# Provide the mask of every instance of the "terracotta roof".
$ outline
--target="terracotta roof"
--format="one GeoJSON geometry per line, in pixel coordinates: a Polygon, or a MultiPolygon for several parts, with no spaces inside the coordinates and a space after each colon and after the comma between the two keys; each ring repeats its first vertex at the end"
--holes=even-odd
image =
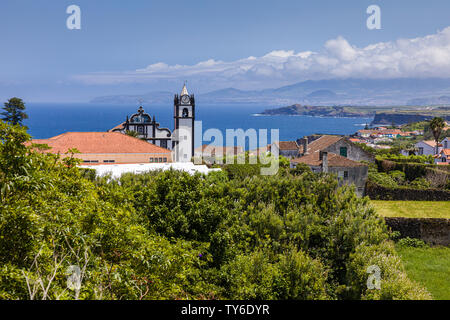
{"type": "Polygon", "coordinates": [[[299,147],[296,141],[279,141],[278,143],[280,151],[281,150],[298,150],[299,148],[299,147]]]}
{"type": "Polygon", "coordinates": [[[340,136],[326,135],[324,135],[319,138],[308,144],[308,153],[311,154],[315,152],[317,153],[344,138],[340,136]]]}
{"type": "Polygon", "coordinates": [[[109,130],[108,131],[108,132],[112,132],[117,129],[123,129],[123,128],[125,124],[125,122],[123,122],[119,124],[113,128],[109,130]]]}
{"type": "Polygon", "coordinates": [[[271,146],[269,143],[269,145],[258,148],[257,149],[249,150],[249,155],[255,155],[266,154],[266,153],[271,151],[271,146]]]}
{"type": "Polygon", "coordinates": [[[139,139],[117,132],[69,132],[47,139],[33,139],[30,143],[45,144],[52,148],[47,152],[56,153],[67,153],[68,149],[72,148],[76,148],[83,154],[124,153],[171,153],[171,151],[139,139]]]}
{"type": "MultiPolygon", "coordinates": [[[[332,153],[328,153],[328,167],[354,167],[365,166],[365,164],[355,161],[349,159],[339,155],[332,153]]],[[[322,166],[322,160],[320,160],[320,152],[316,152],[311,154],[298,158],[291,160],[292,162],[299,163],[304,163],[311,166],[322,166]]]]}
{"type": "MultiPolygon", "coordinates": [[[[423,140],[425,141],[420,141],[422,142],[429,145],[429,146],[436,147],[436,142],[433,140],[423,140]]],[[[438,145],[441,146],[441,144],[438,145]]]]}
{"type": "Polygon", "coordinates": [[[239,146],[228,147],[228,146],[223,147],[219,146],[207,145],[202,145],[202,146],[195,149],[194,152],[201,152],[205,155],[215,155],[217,152],[217,155],[224,155],[231,154],[235,155],[240,154],[244,152],[243,147],[239,146]]]}
{"type": "Polygon", "coordinates": [[[442,152],[445,156],[450,156],[450,149],[443,149],[442,152]]]}

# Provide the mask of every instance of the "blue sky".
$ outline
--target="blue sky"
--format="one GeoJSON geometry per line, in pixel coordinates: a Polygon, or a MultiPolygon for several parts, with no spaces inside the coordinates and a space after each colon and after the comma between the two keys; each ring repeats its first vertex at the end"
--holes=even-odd
{"type": "Polygon", "coordinates": [[[164,1],[74,0],[70,1],[56,0],[2,0],[0,4],[0,99],[18,95],[32,101],[84,101],[99,95],[119,93],[137,93],[178,88],[183,80],[188,80],[195,91],[204,92],[231,86],[243,89],[268,88],[310,79],[341,77],[410,77],[443,76],[447,69],[447,53],[450,49],[450,30],[443,32],[449,25],[450,0],[409,1],[323,0],[310,1],[294,0],[247,0],[234,1],[202,0],[188,1],[168,0],[164,1]],[[66,25],[66,8],[73,3],[81,7],[82,30],[67,30],[66,25]],[[373,4],[379,5],[382,13],[382,30],[368,30],[366,26],[366,8],[373,4]],[[404,65],[402,57],[410,57],[412,52],[419,52],[415,58],[404,65]],[[395,70],[387,70],[383,63],[396,65],[395,70]],[[366,47],[379,44],[376,49],[366,47]],[[430,40],[426,36],[436,37],[430,40]]]}

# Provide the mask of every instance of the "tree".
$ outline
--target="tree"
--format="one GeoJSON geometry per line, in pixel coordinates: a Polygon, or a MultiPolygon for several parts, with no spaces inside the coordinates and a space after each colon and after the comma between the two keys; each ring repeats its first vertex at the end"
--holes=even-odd
{"type": "Polygon", "coordinates": [[[436,154],[440,153],[439,152],[439,139],[443,129],[445,126],[445,122],[443,118],[439,117],[434,117],[430,123],[430,128],[432,131],[436,144],[436,154]]]}
{"type": "Polygon", "coordinates": [[[4,103],[4,107],[2,108],[6,111],[2,113],[3,118],[1,119],[6,122],[10,123],[14,125],[18,124],[21,125],[23,120],[28,118],[28,115],[24,112],[25,108],[25,105],[22,99],[14,97],[14,98],[9,99],[8,102],[4,103]]]}
{"type": "Polygon", "coordinates": [[[126,135],[137,138],[139,137],[139,133],[137,131],[127,130],[126,133],[126,135]]]}

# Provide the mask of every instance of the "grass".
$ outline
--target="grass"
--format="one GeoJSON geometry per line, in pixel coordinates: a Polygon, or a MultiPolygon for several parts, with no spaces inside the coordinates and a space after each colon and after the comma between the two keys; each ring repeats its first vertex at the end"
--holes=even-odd
{"type": "Polygon", "coordinates": [[[386,217],[394,217],[417,218],[445,218],[450,219],[450,201],[389,201],[371,200],[372,204],[380,215],[386,217]]]}
{"type": "Polygon", "coordinates": [[[397,246],[396,249],[402,260],[409,278],[419,283],[429,291],[435,300],[450,300],[450,248],[446,247],[427,247],[423,248],[405,247],[397,246]]]}

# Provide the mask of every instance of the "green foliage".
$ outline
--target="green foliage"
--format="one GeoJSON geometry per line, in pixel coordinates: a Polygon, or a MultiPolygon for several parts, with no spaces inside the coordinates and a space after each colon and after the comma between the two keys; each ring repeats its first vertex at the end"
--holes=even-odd
{"type": "Polygon", "coordinates": [[[3,116],[2,120],[9,123],[13,125],[22,125],[23,120],[28,118],[28,115],[24,112],[25,108],[25,105],[22,99],[14,97],[14,98],[9,99],[5,104],[4,102],[4,108],[3,106],[4,112],[0,114],[3,116]]]}
{"type": "Polygon", "coordinates": [[[377,156],[377,160],[380,161],[385,160],[389,160],[398,163],[415,163],[428,164],[432,164],[434,160],[432,155],[412,155],[408,156],[392,154],[386,154],[381,156],[377,156]]]}
{"type": "Polygon", "coordinates": [[[348,280],[351,284],[350,289],[346,291],[349,297],[354,298],[370,299],[393,300],[426,300],[431,299],[431,295],[419,285],[408,278],[400,259],[396,254],[395,249],[392,243],[385,242],[377,245],[368,246],[363,243],[357,247],[355,251],[351,256],[348,263],[348,280]],[[380,270],[380,290],[374,289],[369,289],[367,285],[367,271],[369,266],[377,266],[380,270]]]}
{"type": "Polygon", "coordinates": [[[398,240],[397,245],[400,247],[404,247],[423,248],[428,247],[428,245],[422,240],[415,238],[411,238],[407,237],[398,240]]]}
{"type": "MultiPolygon", "coordinates": [[[[433,136],[436,142],[436,146],[438,143],[444,127],[445,127],[445,122],[443,118],[440,117],[436,117],[432,119],[429,125],[430,128],[433,134],[433,136]]],[[[437,150],[437,145],[436,148],[437,150]]]]}
{"type": "Polygon", "coordinates": [[[222,268],[221,273],[225,288],[227,292],[236,299],[288,299],[311,300],[324,299],[331,298],[327,295],[326,288],[326,272],[322,264],[318,261],[312,259],[302,252],[293,248],[284,254],[277,255],[271,258],[271,252],[266,252],[262,250],[246,255],[240,255],[222,268]]]}
{"type": "MultiPolygon", "coordinates": [[[[91,172],[78,169],[73,149],[67,159],[41,152],[27,145],[29,137],[21,126],[11,126],[0,122],[0,179],[2,194],[0,205],[0,299],[232,299],[284,299],[409,298],[418,290],[403,277],[389,276],[391,290],[381,295],[371,295],[361,289],[365,265],[357,258],[362,255],[369,261],[378,257],[375,249],[387,242],[389,234],[383,221],[365,199],[358,198],[351,187],[339,187],[333,175],[315,174],[305,168],[290,169],[283,167],[276,176],[261,176],[248,167],[212,173],[207,176],[176,171],[153,172],[138,175],[127,174],[116,180],[106,177],[94,177],[91,172]],[[67,288],[68,267],[74,265],[81,267],[81,290],[67,288]],[[362,243],[367,250],[360,253],[362,243]]],[[[383,265],[384,272],[394,275],[401,274],[398,262],[392,265],[383,265]]]]}

